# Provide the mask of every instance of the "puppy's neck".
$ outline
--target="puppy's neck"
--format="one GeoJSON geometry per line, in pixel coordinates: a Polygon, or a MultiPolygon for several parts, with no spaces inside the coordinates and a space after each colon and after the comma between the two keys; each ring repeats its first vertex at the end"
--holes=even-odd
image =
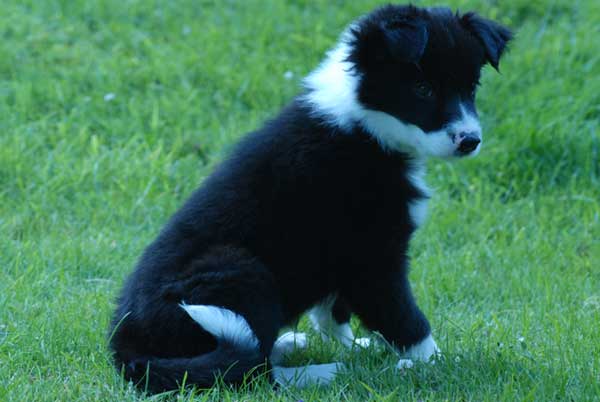
{"type": "Polygon", "coordinates": [[[304,79],[303,83],[307,92],[301,99],[310,106],[312,115],[320,118],[343,132],[350,133],[358,126],[364,130],[378,141],[383,150],[390,152],[401,152],[420,160],[425,158],[418,148],[404,139],[417,136],[422,132],[419,128],[413,125],[405,123],[386,113],[365,108],[358,100],[358,95],[361,75],[349,59],[352,51],[353,31],[357,27],[349,26],[340,37],[337,45],[327,53],[326,57],[320,65],[304,79]]]}
{"type": "Polygon", "coordinates": [[[359,77],[352,63],[348,59],[352,50],[350,43],[353,38],[349,27],[341,36],[336,47],[329,51],[321,64],[305,78],[303,82],[307,92],[303,99],[311,108],[313,114],[325,119],[329,123],[348,132],[360,121],[363,115],[363,109],[357,99],[359,81],[359,77]]]}

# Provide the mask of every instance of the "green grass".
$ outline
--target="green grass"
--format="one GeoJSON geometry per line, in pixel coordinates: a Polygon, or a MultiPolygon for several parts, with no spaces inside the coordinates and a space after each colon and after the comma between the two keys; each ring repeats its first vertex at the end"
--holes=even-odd
{"type": "MultiPolygon", "coordinates": [[[[115,295],[144,247],[238,137],[261,124],[298,91],[300,78],[314,67],[348,21],[373,7],[378,1],[286,0],[192,0],[164,1],[2,0],[0,20],[0,400],[157,400],[134,391],[111,366],[105,338],[115,295]]],[[[222,385],[208,392],[179,392],[180,400],[467,400],[598,400],[600,396],[600,56],[600,2],[593,0],[450,1],[451,5],[499,19],[517,30],[517,36],[501,66],[501,76],[487,68],[479,101],[486,142],[479,158],[452,164],[432,160],[428,180],[435,190],[429,221],[414,239],[412,281],[419,303],[428,316],[446,357],[433,366],[419,365],[410,371],[394,372],[395,356],[388,350],[347,351],[310,333],[311,349],[293,356],[290,363],[345,361],[350,369],[327,388],[273,390],[264,380],[252,388],[233,391],[222,385]]]]}

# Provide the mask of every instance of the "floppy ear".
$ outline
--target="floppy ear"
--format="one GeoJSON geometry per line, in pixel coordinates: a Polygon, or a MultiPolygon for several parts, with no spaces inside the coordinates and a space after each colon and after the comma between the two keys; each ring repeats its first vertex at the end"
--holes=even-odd
{"type": "Polygon", "coordinates": [[[464,27],[476,36],[480,40],[484,47],[487,61],[497,70],[499,69],[499,61],[505,49],[508,42],[512,39],[513,35],[509,29],[493,21],[483,18],[472,12],[469,12],[462,17],[461,21],[464,27]]]}
{"type": "Polygon", "coordinates": [[[387,18],[371,18],[352,30],[354,39],[353,44],[356,50],[349,58],[363,68],[383,66],[390,62],[396,62],[415,63],[419,62],[425,50],[428,39],[428,33],[425,23],[420,16],[416,15],[413,8],[407,8],[399,13],[390,6],[378,10],[387,18]],[[392,10],[395,15],[391,18],[386,14],[392,10]]]}
{"type": "Polygon", "coordinates": [[[424,22],[419,18],[407,18],[402,17],[383,23],[381,27],[387,50],[394,60],[411,63],[417,63],[421,60],[427,44],[428,38],[428,32],[424,22]]]}

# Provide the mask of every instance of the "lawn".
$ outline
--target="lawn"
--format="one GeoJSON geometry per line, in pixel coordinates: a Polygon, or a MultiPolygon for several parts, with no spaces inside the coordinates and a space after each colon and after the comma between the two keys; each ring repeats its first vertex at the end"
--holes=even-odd
{"type": "MultiPolygon", "coordinates": [[[[240,136],[261,124],[299,91],[301,78],[313,69],[347,23],[381,2],[328,0],[147,0],[2,0],[0,20],[0,401],[63,400],[139,401],[168,399],[164,396],[145,397],[125,382],[112,367],[106,341],[108,324],[121,283],[148,242],[240,136]]],[[[250,389],[232,390],[222,385],[207,392],[181,391],[178,400],[428,401],[441,400],[600,400],[600,41],[600,3],[596,0],[533,0],[481,1],[453,0],[449,4],[502,21],[516,30],[516,39],[501,64],[501,75],[486,67],[478,101],[486,142],[479,158],[453,163],[430,161],[428,181],[435,190],[428,221],[412,242],[412,281],[418,301],[430,320],[445,357],[439,362],[399,372],[392,369],[397,358],[389,349],[345,350],[338,344],[325,344],[310,330],[310,350],[291,356],[290,364],[341,360],[349,367],[329,388],[273,389],[263,380],[250,389]]]]}

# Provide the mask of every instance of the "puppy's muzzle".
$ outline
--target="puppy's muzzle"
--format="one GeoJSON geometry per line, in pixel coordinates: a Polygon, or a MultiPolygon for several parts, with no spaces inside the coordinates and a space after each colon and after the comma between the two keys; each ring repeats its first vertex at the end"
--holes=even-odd
{"type": "Polygon", "coordinates": [[[459,154],[466,155],[476,150],[481,141],[480,137],[474,132],[464,132],[456,135],[456,141],[458,145],[457,149],[459,154]]]}

